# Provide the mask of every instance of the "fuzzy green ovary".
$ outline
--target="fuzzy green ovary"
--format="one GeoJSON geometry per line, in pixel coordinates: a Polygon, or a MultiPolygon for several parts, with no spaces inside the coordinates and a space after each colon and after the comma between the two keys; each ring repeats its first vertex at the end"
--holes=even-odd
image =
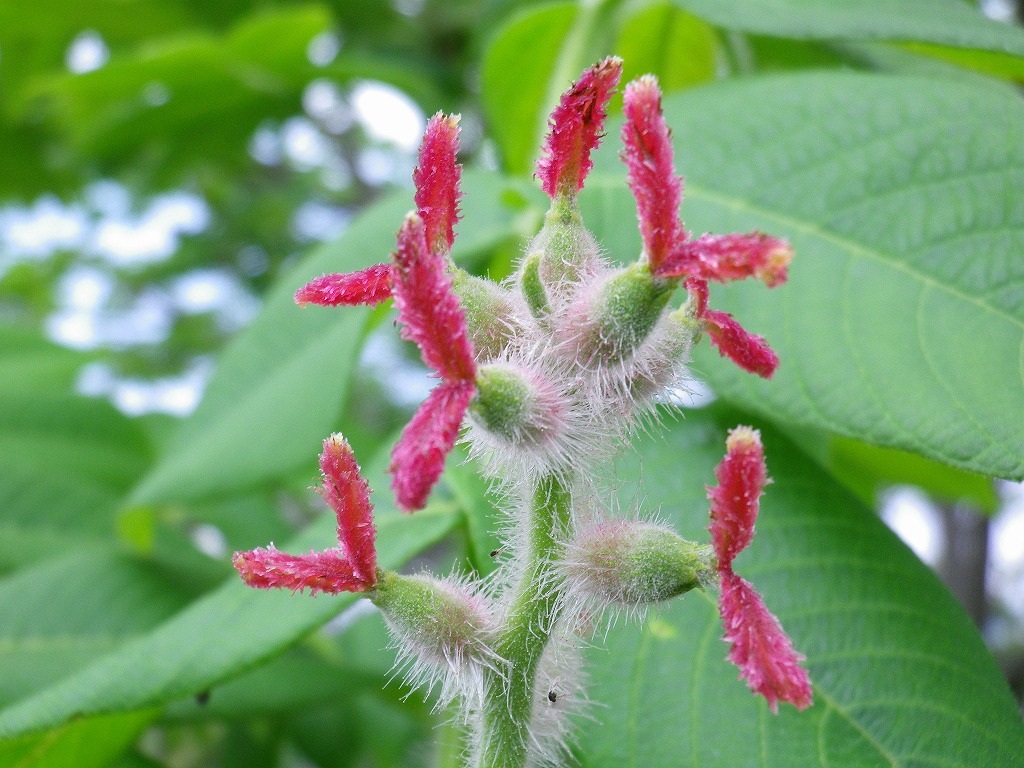
{"type": "Polygon", "coordinates": [[[578,284],[599,257],[600,250],[593,236],[582,222],[575,197],[560,195],[553,200],[542,228],[528,248],[528,253],[539,253],[538,276],[548,295],[564,299],[567,290],[578,284]]]}
{"type": "Polygon", "coordinates": [[[613,275],[601,286],[592,302],[592,312],[591,321],[594,327],[591,336],[593,348],[587,351],[591,357],[604,362],[614,362],[624,358],[636,350],[650,334],[657,323],[675,288],[674,282],[652,276],[644,264],[634,264],[613,275]]]}
{"type": "Polygon", "coordinates": [[[381,570],[377,587],[370,597],[392,624],[401,628],[415,637],[419,646],[433,649],[439,657],[448,657],[448,649],[477,647],[485,641],[482,617],[470,601],[452,593],[430,576],[405,576],[381,570]]]}
{"type": "Polygon", "coordinates": [[[672,532],[659,529],[650,529],[634,537],[628,550],[624,552],[620,563],[621,583],[620,599],[627,604],[645,604],[659,602],[676,597],[702,585],[706,579],[706,572],[713,569],[713,554],[710,547],[698,545],[683,539],[672,532]]]}
{"type": "Polygon", "coordinates": [[[471,402],[469,410],[471,415],[490,432],[509,441],[520,440],[532,425],[527,420],[536,398],[534,388],[522,375],[513,369],[499,365],[488,365],[480,368],[476,380],[477,394],[471,402]]]}
{"type": "Polygon", "coordinates": [[[505,290],[493,282],[470,274],[457,267],[452,274],[453,289],[458,296],[465,316],[469,336],[477,363],[497,358],[517,335],[518,323],[515,314],[515,309],[505,290]]]}

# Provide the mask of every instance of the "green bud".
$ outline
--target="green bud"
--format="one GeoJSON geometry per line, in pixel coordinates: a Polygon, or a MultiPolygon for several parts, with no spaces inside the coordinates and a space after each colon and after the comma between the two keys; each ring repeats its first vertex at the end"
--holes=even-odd
{"type": "Polygon", "coordinates": [[[672,282],[652,276],[645,265],[634,264],[613,275],[602,284],[592,302],[592,321],[596,327],[596,336],[602,348],[598,354],[606,360],[619,359],[636,350],[650,334],[668,302],[675,287],[672,282]]]}
{"type": "Polygon", "coordinates": [[[532,315],[539,320],[544,318],[550,310],[547,295],[540,274],[540,265],[544,255],[539,251],[533,251],[523,260],[520,284],[523,294],[532,315]]]}
{"type": "Polygon", "coordinates": [[[464,270],[455,268],[452,278],[453,289],[458,296],[465,315],[469,335],[477,360],[484,361],[498,357],[516,334],[517,324],[515,308],[509,294],[496,283],[470,274],[464,270]]]}
{"type": "Polygon", "coordinates": [[[527,254],[540,253],[540,261],[536,268],[541,283],[545,289],[548,298],[560,301],[569,297],[580,281],[593,272],[600,263],[600,249],[593,236],[583,224],[575,198],[558,196],[552,203],[542,228],[527,249],[527,254]]]}
{"type": "Polygon", "coordinates": [[[407,576],[381,570],[378,583],[370,598],[382,612],[396,639],[403,648],[421,660],[454,666],[474,658],[485,659],[491,655],[492,619],[483,600],[458,583],[442,580],[427,575],[407,576]]]}
{"type": "Polygon", "coordinates": [[[469,409],[470,416],[490,433],[506,442],[517,444],[533,444],[551,436],[558,423],[559,415],[563,410],[557,394],[550,388],[544,387],[515,366],[494,363],[479,367],[476,382],[477,394],[471,402],[469,409]]]}
{"type": "Polygon", "coordinates": [[[685,593],[706,583],[715,574],[715,557],[711,547],[698,545],[682,538],[670,529],[650,523],[630,521],[616,521],[596,525],[582,532],[570,546],[567,564],[567,577],[576,589],[591,597],[610,603],[635,606],[663,601],[685,593]]]}

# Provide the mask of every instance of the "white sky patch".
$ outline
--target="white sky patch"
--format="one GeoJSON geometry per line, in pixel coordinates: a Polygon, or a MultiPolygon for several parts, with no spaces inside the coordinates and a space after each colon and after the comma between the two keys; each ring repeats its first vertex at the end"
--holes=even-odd
{"type": "Polygon", "coordinates": [[[1010,23],[1014,21],[1015,17],[1015,7],[1012,0],[981,0],[980,5],[983,14],[990,18],[1001,22],[1010,23]]]}
{"type": "Polygon", "coordinates": [[[108,396],[118,408],[130,416],[153,412],[161,412],[183,417],[194,410],[212,373],[213,365],[208,358],[198,358],[185,373],[177,377],[169,377],[151,381],[130,378],[120,379],[104,363],[92,363],[84,367],[77,382],[77,390],[84,395],[97,397],[108,396]]]}
{"type": "Polygon", "coordinates": [[[67,49],[65,56],[65,63],[68,70],[75,74],[82,74],[99,69],[108,62],[110,54],[109,49],[101,35],[93,30],[85,30],[75,37],[67,49]]]}
{"type": "Polygon", "coordinates": [[[111,296],[115,286],[113,278],[107,273],[91,266],[79,264],[71,267],[61,276],[58,291],[65,306],[70,310],[86,312],[97,312],[111,296]]]}
{"type": "Polygon", "coordinates": [[[249,155],[257,162],[263,165],[270,166],[278,165],[282,160],[283,154],[280,136],[272,127],[265,125],[259,127],[251,137],[248,148],[249,155]]]}
{"type": "Polygon", "coordinates": [[[919,488],[908,486],[898,486],[889,490],[882,499],[881,508],[881,517],[886,523],[918,556],[922,561],[933,567],[941,560],[945,553],[942,522],[927,496],[919,488]]]}
{"type": "Polygon", "coordinates": [[[158,288],[148,288],[141,293],[130,307],[122,311],[97,312],[94,308],[84,309],[73,305],[72,298],[81,281],[62,283],[60,301],[63,307],[46,318],[46,332],[53,341],[75,349],[87,350],[102,346],[121,349],[144,344],[158,344],[166,340],[171,330],[171,316],[168,296],[158,288]]]}
{"type": "Polygon", "coordinates": [[[1014,618],[1018,625],[1024,625],[1024,483],[1006,483],[998,483],[1004,500],[1003,510],[991,521],[990,536],[990,551],[988,583],[993,594],[1014,618]]]}
{"type": "Polygon", "coordinates": [[[76,205],[65,205],[55,196],[47,195],[39,198],[29,207],[11,206],[0,210],[0,240],[3,244],[3,253],[0,257],[0,271],[8,260],[13,261],[21,257],[37,258],[50,256],[56,251],[64,249],[70,250],[79,247],[89,227],[88,217],[83,209],[76,205]]]}
{"type": "Polygon", "coordinates": [[[306,50],[307,59],[315,66],[324,67],[334,61],[341,49],[343,41],[339,34],[333,30],[328,30],[318,34],[310,40],[306,50]]]}
{"type": "Polygon", "coordinates": [[[340,89],[333,81],[326,79],[317,79],[310,83],[304,91],[302,101],[305,111],[331,134],[341,134],[348,130],[355,123],[355,115],[340,89]]]}
{"type": "Polygon", "coordinates": [[[218,327],[224,332],[231,333],[247,325],[259,311],[260,301],[249,293],[233,274],[226,270],[218,269],[197,269],[184,274],[172,282],[170,289],[171,297],[177,309],[185,314],[215,313],[218,327]]]}
{"type": "Polygon", "coordinates": [[[217,527],[208,523],[201,523],[192,528],[189,535],[196,549],[202,553],[214,559],[223,559],[228,553],[228,541],[223,532],[217,527]]]}
{"type": "Polygon", "coordinates": [[[178,191],[156,196],[142,215],[136,218],[122,217],[105,218],[95,228],[89,250],[115,264],[121,266],[159,262],[171,256],[179,246],[180,236],[184,234],[197,234],[208,226],[210,217],[209,209],[202,197],[183,191],[178,191]]]}
{"type": "Polygon", "coordinates": [[[281,130],[281,145],[286,156],[299,170],[308,171],[324,165],[328,162],[332,154],[333,149],[327,139],[310,120],[304,117],[294,117],[286,121],[281,130]]]}
{"type": "Polygon", "coordinates": [[[319,202],[310,201],[299,206],[295,213],[292,224],[293,231],[297,238],[309,241],[330,241],[340,236],[351,218],[350,214],[319,202]]]}
{"type": "Polygon", "coordinates": [[[391,142],[407,152],[413,152],[418,148],[426,123],[423,113],[411,99],[399,90],[389,85],[372,81],[364,81],[356,85],[351,92],[350,101],[360,122],[371,137],[381,141],[391,142]]]}
{"type": "Polygon", "coordinates": [[[143,89],[142,94],[142,98],[145,103],[152,107],[157,107],[162,106],[170,100],[171,96],[170,90],[164,83],[157,81],[150,81],[143,89]]]}

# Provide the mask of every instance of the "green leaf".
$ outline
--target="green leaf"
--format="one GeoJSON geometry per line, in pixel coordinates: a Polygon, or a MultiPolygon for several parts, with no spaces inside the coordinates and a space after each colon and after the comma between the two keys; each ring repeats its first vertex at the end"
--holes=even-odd
{"type": "MultiPolygon", "coordinates": [[[[251,590],[238,579],[232,579],[146,635],[128,643],[70,677],[0,712],[0,739],[10,739],[27,733],[60,728],[72,719],[88,723],[97,715],[143,710],[203,692],[271,658],[343,610],[357,598],[353,595],[307,597],[286,592],[251,590]]],[[[378,516],[378,554],[383,565],[393,568],[444,536],[458,520],[455,513],[430,506],[412,517],[400,517],[396,511],[378,516]]],[[[315,546],[321,550],[334,541],[335,520],[326,515],[288,545],[288,551],[303,551],[315,546]]]]}
{"type": "MultiPolygon", "coordinates": [[[[873,443],[912,451],[971,471],[1017,479],[1024,477],[1024,435],[1018,415],[1024,412],[1024,260],[1024,208],[1016,204],[1016,191],[1024,186],[1024,105],[1000,86],[843,73],[816,73],[732,82],[667,98],[664,110],[676,138],[678,165],[688,181],[683,215],[693,232],[760,230],[790,239],[796,252],[788,284],[771,292],[755,282],[711,288],[711,305],[731,311],[751,331],[766,336],[783,361],[771,382],[746,374],[701,344],[693,366],[722,396],[780,422],[820,428],[873,443]]],[[[607,182],[597,219],[633,208],[619,178],[607,182]]],[[[605,156],[602,168],[619,165],[605,156]]]]}
{"type": "MultiPolygon", "coordinates": [[[[198,409],[187,419],[158,464],[134,492],[132,501],[139,504],[193,499],[280,478],[307,464],[311,466],[322,440],[336,427],[368,326],[370,309],[354,307],[296,307],[292,295],[304,284],[324,273],[353,271],[390,258],[395,235],[405,213],[413,207],[411,192],[386,198],[355,220],[340,240],[318,249],[301,262],[270,292],[261,315],[226,348],[198,409]]],[[[464,214],[453,254],[461,260],[517,233],[522,213],[517,202],[530,193],[521,182],[509,182],[492,175],[466,173],[464,214]]]]}
{"type": "Polygon", "coordinates": [[[219,36],[193,31],[157,39],[132,55],[114,56],[106,66],[86,74],[63,73],[41,78],[25,91],[20,109],[24,113],[46,106],[80,152],[114,167],[127,162],[136,169],[142,160],[159,176],[170,178],[182,167],[202,162],[236,167],[251,163],[246,151],[252,131],[264,120],[293,114],[300,109],[302,88],[319,73],[305,53],[310,40],[330,25],[330,14],[319,5],[266,11],[243,18],[229,33],[219,36]]]}
{"type": "Polygon", "coordinates": [[[867,40],[914,41],[1024,55],[1024,30],[988,19],[975,7],[960,0],[901,0],[897,2],[882,0],[847,0],[843,2],[828,0],[675,0],[677,5],[717,25],[730,29],[780,37],[867,40]]]}
{"type": "Polygon", "coordinates": [[[12,739],[0,741],[0,764],[9,768],[103,768],[120,755],[137,737],[155,716],[155,711],[145,711],[100,716],[82,720],[76,720],[41,734],[29,734],[12,739]]]}
{"type": "Polygon", "coordinates": [[[989,51],[968,50],[922,43],[908,43],[903,46],[908,50],[922,55],[932,57],[983,73],[1020,82],[1024,79],[1024,58],[1017,56],[1011,56],[989,51]]]}
{"type": "MultiPolygon", "coordinates": [[[[806,659],[814,689],[814,707],[801,713],[783,703],[777,717],[737,679],[738,670],[727,662],[720,621],[711,599],[698,592],[659,608],[641,625],[616,626],[608,636],[608,649],[591,652],[592,698],[609,705],[583,726],[581,764],[587,767],[669,765],[691,768],[773,765],[816,767],[1019,766],[1024,752],[1024,730],[1012,696],[976,629],[938,580],[878,519],[783,438],[766,430],[763,435],[772,483],[765,494],[753,544],[737,558],[736,570],[754,583],[806,659]]],[[[629,457],[620,476],[646,475],[640,486],[650,508],[658,508],[688,538],[706,542],[707,506],[704,485],[714,483],[713,468],[724,452],[725,426],[735,424],[736,415],[713,408],[687,412],[686,420],[656,439],[644,439],[637,457],[629,457]]],[[[621,498],[632,498],[636,486],[627,483],[621,498]]]]}
{"type": "Polygon", "coordinates": [[[88,355],[56,345],[48,341],[36,331],[16,326],[0,325],[0,390],[5,394],[15,391],[27,393],[45,390],[69,393],[73,391],[75,382],[81,369],[90,359],[88,355]]]}
{"type": "Polygon", "coordinates": [[[615,51],[623,60],[623,84],[647,73],[656,75],[664,92],[671,92],[713,80],[717,70],[719,41],[716,32],[703,21],[666,3],[658,3],[645,8],[628,19],[622,26],[615,51]]]}
{"type": "Polygon", "coordinates": [[[50,391],[42,385],[35,391],[8,391],[0,399],[0,568],[29,562],[42,555],[110,537],[113,532],[113,513],[131,486],[149,465],[151,450],[141,428],[106,402],[50,391]]]}
{"type": "Polygon", "coordinates": [[[991,479],[987,477],[948,466],[908,452],[868,445],[859,441],[840,437],[826,437],[824,448],[828,470],[869,505],[873,507],[879,491],[895,484],[908,484],[918,486],[933,498],[952,504],[965,503],[980,512],[993,515],[999,508],[999,500],[991,479]]]}
{"type": "Polygon", "coordinates": [[[514,173],[528,173],[540,149],[549,99],[549,83],[560,52],[578,14],[576,3],[556,3],[530,8],[516,16],[498,32],[486,51],[482,64],[482,86],[483,104],[489,119],[489,128],[501,151],[506,169],[514,173]]]}
{"type": "Polygon", "coordinates": [[[133,638],[142,635],[186,605],[190,595],[153,564],[105,549],[85,548],[79,546],[64,556],[21,571],[0,581],[0,613],[4,618],[0,633],[0,667],[6,670],[0,681],[0,706],[5,706],[71,674],[86,664],[133,638]]]}

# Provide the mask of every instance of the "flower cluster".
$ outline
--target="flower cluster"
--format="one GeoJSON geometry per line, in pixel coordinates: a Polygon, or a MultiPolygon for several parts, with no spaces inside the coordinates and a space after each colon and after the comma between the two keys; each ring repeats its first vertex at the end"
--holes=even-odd
{"type": "Polygon", "coordinates": [[[552,202],[543,227],[527,247],[514,276],[501,285],[461,271],[450,258],[459,211],[458,118],[436,114],[428,123],[414,176],[417,210],[400,225],[393,261],[354,273],[321,276],[297,292],[296,302],[329,306],[395,301],[403,338],[415,342],[440,381],[407,426],[391,454],[392,487],[399,507],[409,512],[424,507],[460,432],[509,500],[500,576],[486,585],[461,579],[400,575],[377,567],[369,495],[350,448],[339,435],[324,442],[321,494],[338,516],[338,548],[292,557],[269,547],[235,555],[235,566],[250,586],[364,593],[380,608],[416,683],[440,687],[442,703],[458,698],[471,739],[469,765],[516,766],[558,763],[570,731],[569,715],[585,702],[579,648],[605,611],[621,608],[632,614],[696,588],[717,592],[730,656],[753,691],[765,696],[773,712],[783,700],[801,709],[811,704],[811,684],[790,641],[753,586],[733,572],[734,556],[750,542],[767,473],[758,432],[744,426],[731,431],[711,500],[711,547],[687,541],[662,524],[618,517],[598,508],[600,470],[613,449],[627,441],[637,423],[652,418],[663,394],[683,379],[691,346],[705,333],[727,358],[749,372],[770,378],[780,362],[764,339],[745,330],[732,315],[709,308],[709,282],[756,278],[771,288],[785,281],[792,252],[786,242],[760,233],[690,236],[679,217],[682,192],[656,79],[642,76],[624,89],[623,158],[637,207],[643,250],[636,262],[613,267],[583,224],[576,199],[592,167],[591,154],[602,138],[607,104],[620,79],[621,61],[611,57],[586,70],[554,109],[537,176],[552,202]],[[689,298],[675,310],[670,297],[682,286],[689,298]]]}

